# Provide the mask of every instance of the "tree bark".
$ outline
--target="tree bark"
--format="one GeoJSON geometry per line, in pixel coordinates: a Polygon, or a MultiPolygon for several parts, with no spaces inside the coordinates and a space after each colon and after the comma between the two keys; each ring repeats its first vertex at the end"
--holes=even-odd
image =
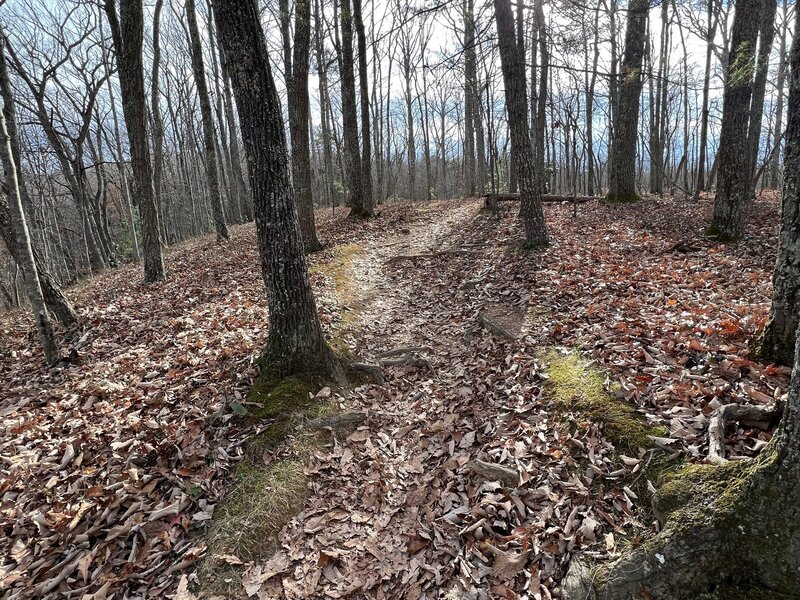
{"type": "Polygon", "coordinates": [[[708,32],[706,39],[706,57],[703,84],[701,127],[700,131],[698,169],[694,198],[699,201],[700,192],[707,188],[706,175],[709,115],[709,102],[711,70],[714,42],[719,17],[714,10],[715,0],[708,0],[707,7],[708,32]]]}
{"type": "Polygon", "coordinates": [[[609,178],[609,192],[605,199],[609,202],[628,202],[640,200],[636,188],[636,145],[639,117],[640,97],[642,86],[642,64],[647,20],[650,5],[648,0],[631,0],[628,11],[623,60],[620,70],[618,100],[613,116],[613,153],[611,159],[609,178]]]}
{"type": "Polygon", "coordinates": [[[161,54],[160,23],[163,0],[156,0],[153,12],[153,59],[151,75],[151,109],[153,128],[152,134],[153,166],[153,182],[155,203],[158,208],[161,221],[162,233],[167,240],[166,232],[169,212],[162,197],[164,152],[164,126],[160,108],[160,76],[161,54]]]}
{"type": "Polygon", "coordinates": [[[723,111],[718,158],[718,184],[712,221],[707,231],[710,237],[723,241],[738,240],[741,235],[741,213],[743,205],[750,199],[752,193],[748,131],[755,65],[755,51],[761,18],[762,0],[737,0],[731,35],[731,48],[723,101],[723,111]]]}
{"type": "Polygon", "coordinates": [[[510,0],[494,0],[495,13],[509,124],[512,148],[517,158],[521,203],[520,215],[524,223],[526,244],[531,247],[539,247],[548,245],[548,236],[541,203],[542,183],[536,172],[528,122],[528,109],[527,94],[524,73],[525,66],[515,39],[514,20],[510,0]]]}
{"type": "Polygon", "coordinates": [[[185,7],[190,40],[192,59],[192,65],[200,108],[203,131],[204,151],[205,164],[211,205],[217,241],[222,242],[230,239],[225,217],[219,177],[216,135],[203,58],[202,42],[197,24],[195,0],[185,0],[185,7]]]}
{"type": "Polygon", "coordinates": [[[322,246],[317,237],[314,214],[310,149],[309,113],[310,109],[308,82],[311,24],[311,0],[297,0],[295,8],[295,24],[293,58],[288,76],[292,79],[289,109],[293,182],[305,251],[309,253],[321,250],[322,246]]]}
{"type": "Polygon", "coordinates": [[[756,353],[761,359],[788,365],[792,363],[797,329],[800,324],[800,247],[800,117],[800,76],[794,63],[800,64],[799,45],[796,41],[792,47],[792,75],[789,79],[788,113],[790,117],[786,128],[781,223],[777,260],[773,276],[773,296],[769,319],[756,347],[756,353]]]}
{"type": "MultiPolygon", "coordinates": [[[[787,0],[783,0],[782,13],[783,18],[781,28],[779,51],[779,60],[777,74],[776,92],[777,100],[776,104],[775,129],[775,138],[779,140],[783,133],[784,93],[786,82],[786,46],[788,25],[789,21],[788,14],[788,5],[787,0]]],[[[778,189],[780,184],[780,162],[781,158],[780,145],[780,140],[776,145],[777,149],[773,154],[770,161],[769,172],[769,181],[768,185],[770,189],[778,189]]]]}
{"type": "Polygon", "coordinates": [[[342,33],[341,50],[341,82],[342,94],[343,130],[345,173],[347,182],[348,204],[354,217],[360,218],[364,213],[364,197],[362,187],[363,183],[356,102],[354,63],[353,44],[353,27],[350,0],[339,0],[341,4],[340,20],[342,33]]]}
{"type": "Polygon", "coordinates": [[[298,373],[313,373],[321,377],[343,380],[342,367],[324,340],[309,279],[293,189],[290,183],[290,169],[280,102],[270,68],[266,41],[260,22],[256,0],[212,0],[218,30],[239,111],[241,128],[247,159],[255,211],[256,229],[263,276],[266,284],[270,326],[266,348],[262,357],[263,365],[272,377],[284,377],[298,373]]]}
{"type": "Polygon", "coordinates": [[[374,204],[372,178],[372,165],[371,132],[366,41],[361,4],[361,0],[352,0],[353,16],[353,23],[357,37],[358,51],[360,106],[361,114],[362,166],[361,164],[363,202],[362,207],[362,214],[350,214],[355,217],[368,218],[374,216],[374,204]]]}
{"type": "MultiPolygon", "coordinates": [[[[38,250],[31,239],[31,247],[43,297],[48,309],[62,325],[71,326],[78,322],[78,317],[72,305],[55,280],[47,270],[38,250]]],[[[11,145],[11,153],[15,165],[21,164],[21,154],[17,130],[16,109],[13,90],[10,81],[5,55],[5,37],[0,29],[0,95],[3,100],[3,113],[11,145]]],[[[11,219],[11,207],[0,201],[0,235],[18,266],[25,259],[22,255],[24,247],[19,244],[11,219]]],[[[18,177],[18,187],[24,210],[26,205],[30,206],[30,198],[23,180],[18,177]]]]}
{"type": "Polygon", "coordinates": [[[748,141],[750,166],[751,196],[755,196],[756,174],[761,137],[761,130],[768,72],[769,68],[769,58],[774,40],[777,0],[764,0],[761,15],[759,50],[757,59],[750,112],[750,120],[748,130],[748,141]]]}
{"type": "Polygon", "coordinates": [[[475,46],[474,0],[463,0],[463,7],[464,39],[463,43],[464,53],[464,166],[465,197],[474,197],[476,193],[476,171],[475,167],[476,135],[476,125],[479,120],[477,106],[480,102],[477,91],[477,58],[475,46]]]}
{"type": "Polygon", "coordinates": [[[152,168],[148,143],[143,68],[143,13],[142,0],[120,0],[120,14],[118,19],[115,0],[104,0],[104,7],[111,27],[112,37],[116,55],[122,94],[123,111],[127,128],[134,176],[142,220],[142,236],[144,259],[144,283],[153,283],[164,279],[165,273],[160,235],[159,216],[155,200],[152,168]]]}
{"type": "MultiPolygon", "coordinates": [[[[22,272],[27,296],[32,308],[34,318],[47,363],[53,365],[59,358],[59,352],[51,322],[47,310],[40,283],[21,197],[18,174],[13,148],[18,143],[12,140],[6,122],[6,112],[12,112],[13,106],[8,106],[4,97],[3,109],[0,113],[0,160],[5,171],[5,183],[8,193],[11,225],[16,238],[16,246],[18,250],[16,258],[17,263],[22,272]]],[[[4,64],[0,74],[0,87],[6,90],[9,86],[7,71],[5,67],[5,32],[0,29],[0,59],[4,64]]]]}

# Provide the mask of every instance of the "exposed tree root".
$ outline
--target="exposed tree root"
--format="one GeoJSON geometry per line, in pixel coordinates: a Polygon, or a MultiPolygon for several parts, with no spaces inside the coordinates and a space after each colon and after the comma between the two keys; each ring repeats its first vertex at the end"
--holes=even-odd
{"type": "Polygon", "coordinates": [[[425,352],[431,352],[429,347],[403,347],[399,348],[376,354],[375,357],[378,359],[383,359],[402,355],[418,353],[425,352]]]}
{"type": "Polygon", "coordinates": [[[659,534],[626,552],[615,562],[593,569],[581,561],[573,561],[568,576],[562,581],[562,597],[570,600],[594,598],[613,600],[644,598],[655,600],[673,600],[702,598],[792,598],[800,587],[800,490],[796,470],[780,459],[772,443],[753,461],[728,463],[721,466],[702,465],[687,468],[685,472],[666,484],[654,497],[654,504],[668,504],[665,526],[659,534]]]}
{"type": "Polygon", "coordinates": [[[505,338],[511,341],[517,340],[521,336],[510,331],[495,319],[488,315],[486,311],[482,311],[479,315],[479,320],[486,329],[497,335],[505,338]]]}
{"type": "Polygon", "coordinates": [[[708,462],[715,464],[723,464],[729,461],[725,456],[725,430],[728,423],[739,421],[765,430],[780,418],[783,413],[783,406],[781,402],[771,406],[746,405],[733,403],[718,408],[710,418],[708,429],[709,442],[708,457],[708,462]]]}

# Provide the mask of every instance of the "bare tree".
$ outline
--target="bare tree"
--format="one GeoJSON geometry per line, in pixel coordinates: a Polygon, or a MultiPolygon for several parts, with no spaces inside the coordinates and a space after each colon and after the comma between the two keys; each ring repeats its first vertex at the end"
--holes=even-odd
{"type": "Polygon", "coordinates": [[[270,324],[268,340],[262,359],[264,371],[269,377],[280,378],[299,373],[342,380],[344,376],[341,364],[325,342],[309,280],[293,189],[290,183],[290,169],[280,102],[271,72],[266,44],[255,0],[212,0],[220,38],[240,113],[240,124],[245,147],[254,202],[257,234],[263,276],[266,284],[270,324]]]}
{"type": "Polygon", "coordinates": [[[605,200],[611,202],[627,202],[639,200],[636,185],[636,146],[642,78],[642,63],[649,8],[649,0],[631,0],[628,10],[623,61],[619,78],[619,94],[616,108],[613,114],[613,153],[610,160],[609,175],[609,190],[605,200]]]}
{"type": "Polygon", "coordinates": [[[542,183],[536,172],[528,122],[528,106],[524,70],[523,56],[517,44],[514,31],[514,19],[511,9],[510,0],[494,0],[495,14],[505,90],[509,126],[511,131],[511,141],[518,163],[521,204],[520,215],[524,223],[526,245],[533,247],[547,246],[548,242],[547,231],[541,203],[542,183]]]}
{"type": "Polygon", "coordinates": [[[203,134],[205,165],[217,241],[229,241],[229,234],[225,218],[219,175],[216,136],[203,58],[202,44],[196,18],[195,0],[184,0],[191,46],[193,72],[200,106],[203,134]]]}
{"type": "Polygon", "coordinates": [[[143,40],[143,17],[141,0],[120,0],[120,12],[118,18],[115,0],[104,0],[104,7],[110,24],[117,62],[122,93],[123,111],[127,127],[135,182],[142,218],[142,231],[144,255],[144,283],[152,283],[164,279],[165,275],[161,244],[158,208],[155,201],[152,168],[148,143],[145,93],[144,88],[142,50],[143,40]]]}

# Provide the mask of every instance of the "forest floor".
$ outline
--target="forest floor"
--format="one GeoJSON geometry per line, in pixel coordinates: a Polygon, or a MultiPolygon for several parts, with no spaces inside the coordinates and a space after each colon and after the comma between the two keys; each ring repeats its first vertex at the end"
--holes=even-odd
{"type": "MultiPolygon", "coordinates": [[[[258,369],[252,361],[266,340],[267,312],[252,226],[233,227],[231,243],[221,246],[208,238],[180,244],[167,252],[168,281],[145,288],[135,264],[106,273],[69,290],[84,323],[61,344],[72,360],[52,370],[43,368],[32,323],[23,312],[0,316],[0,523],[3,527],[0,592],[3,598],[195,598],[198,562],[218,563],[238,596],[260,598],[548,598],[553,596],[573,554],[605,559],[655,531],[648,490],[658,483],[662,466],[704,459],[708,416],[721,403],[770,404],[785,393],[789,370],[750,361],[747,350],[767,314],[778,220],[778,200],[764,197],[751,207],[744,242],[726,247],[701,238],[712,204],[665,199],[618,207],[595,204],[545,206],[553,243],[546,251],[522,251],[519,224],[511,211],[496,219],[473,200],[389,205],[372,222],[353,222],[327,211],[319,213],[320,237],[328,249],[309,258],[321,319],[333,342],[365,362],[378,363],[383,352],[414,346],[408,361],[384,366],[386,382],[344,390],[320,390],[315,400],[335,411],[362,413],[367,419],[348,435],[332,437],[301,456],[308,492],[279,536],[275,555],[256,558],[225,554],[207,557],[207,534],[250,440],[272,423],[252,419],[247,394],[258,369]]],[[[769,438],[769,432],[734,424],[728,431],[728,456],[752,456],[769,438]]],[[[265,467],[300,457],[296,434],[282,447],[262,454],[265,467]]]]}

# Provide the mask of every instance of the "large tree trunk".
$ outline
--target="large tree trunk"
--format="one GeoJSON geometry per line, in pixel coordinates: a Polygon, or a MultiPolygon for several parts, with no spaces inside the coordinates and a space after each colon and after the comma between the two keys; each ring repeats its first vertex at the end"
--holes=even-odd
{"type": "MultiPolygon", "coordinates": [[[[688,470],[665,485],[654,497],[655,512],[664,525],[660,533],[594,574],[576,562],[565,582],[564,597],[584,599],[593,595],[605,599],[651,598],[655,600],[693,597],[702,593],[716,592],[719,598],[768,597],[795,597],[800,586],[800,464],[800,347],[799,343],[794,350],[794,369],[782,422],[769,445],[751,462],[733,461],[720,466],[703,465],[688,470]]],[[[792,51],[784,201],[784,209],[791,206],[791,222],[785,209],[783,227],[796,227],[800,192],[797,185],[800,168],[800,29],[796,28],[792,51]]],[[[776,285],[781,273],[797,281],[797,231],[792,238],[782,235],[776,274],[776,285]],[[793,261],[795,266],[790,272],[782,271],[782,266],[793,261]]]]}
{"type": "Polygon", "coordinates": [[[357,34],[361,120],[362,127],[361,131],[362,147],[362,192],[363,196],[362,215],[351,213],[352,216],[365,217],[372,217],[374,213],[374,204],[372,178],[371,126],[370,119],[369,92],[366,41],[361,4],[361,0],[352,0],[353,16],[353,25],[357,34]]]}
{"type": "Polygon", "coordinates": [[[348,198],[347,204],[351,209],[351,213],[355,218],[364,215],[364,199],[362,185],[363,179],[361,171],[361,154],[359,142],[358,120],[356,104],[353,41],[353,27],[350,0],[336,0],[341,2],[341,11],[340,18],[342,34],[341,53],[342,120],[345,161],[345,170],[348,198]]]}
{"type": "MultiPolygon", "coordinates": [[[[761,359],[788,365],[792,363],[796,332],[800,321],[800,228],[800,75],[793,61],[789,87],[788,111],[789,117],[786,135],[784,163],[782,208],[778,255],[773,277],[774,288],[770,316],[757,345],[756,352],[761,359]]],[[[793,43],[791,60],[800,63],[798,42],[793,43]]]]}
{"type": "Polygon", "coordinates": [[[148,143],[146,107],[143,73],[143,13],[142,0],[120,0],[120,14],[118,19],[114,0],[104,0],[104,7],[111,27],[122,93],[123,111],[127,128],[135,183],[142,219],[142,236],[144,259],[144,283],[153,283],[164,279],[165,274],[160,235],[159,216],[154,193],[152,168],[148,143]]]}
{"type": "Polygon", "coordinates": [[[709,236],[724,241],[737,240],[741,234],[741,209],[751,196],[750,147],[748,143],[748,130],[755,63],[755,52],[760,23],[763,0],[737,0],[731,36],[731,48],[728,62],[729,68],[725,84],[722,121],[718,157],[718,182],[712,222],[707,232],[709,236]]]}
{"type": "MultiPolygon", "coordinates": [[[[46,359],[48,364],[54,364],[59,358],[59,351],[44,299],[34,258],[32,246],[21,197],[17,168],[12,147],[17,143],[12,141],[6,122],[6,112],[12,112],[13,105],[9,106],[4,99],[3,109],[0,113],[0,161],[5,171],[5,182],[9,203],[11,225],[16,239],[17,254],[15,258],[22,274],[28,299],[31,305],[35,321],[46,359]]],[[[7,70],[4,65],[0,72],[0,87],[5,90],[9,87],[7,70]]],[[[0,60],[5,64],[5,32],[0,29],[0,60]]]]}
{"type": "Polygon", "coordinates": [[[266,284],[270,326],[267,344],[263,357],[264,366],[272,377],[284,377],[298,373],[312,373],[319,377],[343,378],[342,367],[324,340],[309,279],[293,189],[290,182],[289,165],[281,106],[270,68],[266,40],[261,27],[256,0],[212,0],[219,34],[238,107],[254,203],[257,236],[263,276],[266,284]]]}
{"type": "Polygon", "coordinates": [[[610,202],[628,202],[640,200],[636,190],[636,147],[642,79],[641,73],[647,20],[650,5],[649,0],[631,0],[628,8],[627,25],[623,61],[620,70],[618,100],[613,116],[613,153],[611,159],[609,178],[609,191],[606,199],[610,202]]]}
{"type": "Polygon", "coordinates": [[[322,244],[318,241],[315,225],[310,151],[308,74],[309,66],[311,23],[311,0],[297,0],[296,7],[293,57],[290,74],[286,76],[291,78],[291,95],[289,109],[293,182],[305,252],[315,252],[322,249],[322,244]]]}
{"type": "Polygon", "coordinates": [[[509,124],[512,150],[516,157],[518,166],[521,204],[520,214],[525,228],[526,245],[533,247],[548,245],[547,231],[541,203],[542,183],[536,172],[528,122],[528,105],[524,71],[525,67],[515,38],[513,14],[511,10],[510,0],[494,0],[495,13],[509,124]]]}
{"type": "Polygon", "coordinates": [[[224,241],[229,240],[229,234],[225,218],[218,167],[216,136],[203,58],[202,42],[197,24],[195,0],[186,0],[185,4],[192,56],[192,65],[200,108],[203,131],[204,153],[206,171],[211,205],[217,241],[224,241]]]}

